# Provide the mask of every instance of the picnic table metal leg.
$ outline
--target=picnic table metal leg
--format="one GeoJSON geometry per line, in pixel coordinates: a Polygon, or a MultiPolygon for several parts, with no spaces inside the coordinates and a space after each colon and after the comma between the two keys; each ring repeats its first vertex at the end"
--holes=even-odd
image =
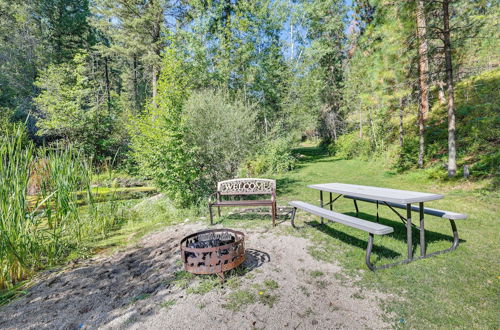
{"type": "Polygon", "coordinates": [[[291,224],[293,228],[297,229],[297,227],[296,227],[294,222],[296,214],[297,209],[295,206],[292,211],[291,220],[291,224]]]}
{"type": "MultiPolygon", "coordinates": [[[[323,208],[323,192],[324,191],[320,190],[320,207],[323,208]]],[[[325,223],[324,222],[324,220],[322,216],[321,218],[321,224],[325,223]]]]}
{"type": "Polygon", "coordinates": [[[359,212],[359,210],[356,199],[353,199],[354,204],[356,211],[356,216],[358,216],[359,212]]]}
{"type": "Polygon", "coordinates": [[[371,262],[370,259],[371,254],[373,246],[374,235],[371,233],[369,233],[369,236],[367,248],[365,258],[365,262],[368,268],[373,271],[375,270],[375,268],[371,262]]]}
{"type": "Polygon", "coordinates": [[[408,206],[406,208],[407,212],[407,217],[406,221],[407,233],[407,241],[408,255],[408,259],[412,259],[413,258],[413,254],[412,249],[413,249],[412,240],[412,228],[411,209],[411,203],[406,205],[408,206]]]}
{"type": "Polygon", "coordinates": [[[377,199],[376,203],[376,207],[377,211],[376,218],[377,223],[381,222],[379,220],[379,202],[377,199]]]}
{"type": "Polygon", "coordinates": [[[329,195],[329,199],[330,211],[333,211],[333,205],[332,198],[332,194],[330,191],[329,195]]]}
{"type": "Polygon", "coordinates": [[[425,233],[424,214],[424,203],[420,201],[419,205],[420,221],[420,253],[422,257],[425,257],[426,253],[425,233]]]}

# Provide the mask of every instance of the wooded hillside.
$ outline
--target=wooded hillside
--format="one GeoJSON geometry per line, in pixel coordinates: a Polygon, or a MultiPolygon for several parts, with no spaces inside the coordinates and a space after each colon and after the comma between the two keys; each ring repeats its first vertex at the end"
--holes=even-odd
{"type": "Polygon", "coordinates": [[[295,166],[291,148],[301,139],[318,137],[329,151],[343,157],[384,157],[389,165],[401,171],[425,166],[432,176],[441,177],[461,175],[466,164],[473,178],[498,175],[499,99],[499,5],[497,1],[443,1],[331,0],[213,0],[180,1],[160,0],[32,0],[16,2],[0,0],[0,127],[2,135],[10,134],[15,123],[25,123],[29,137],[38,145],[71,144],[83,150],[98,166],[111,163],[130,173],[150,178],[180,204],[187,205],[204,196],[217,180],[238,175],[255,175],[285,171],[295,166]]]}

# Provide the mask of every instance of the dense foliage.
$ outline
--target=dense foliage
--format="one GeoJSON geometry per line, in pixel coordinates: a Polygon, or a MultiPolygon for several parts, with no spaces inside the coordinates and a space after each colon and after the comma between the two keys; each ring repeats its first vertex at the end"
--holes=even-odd
{"type": "Polygon", "coordinates": [[[57,264],[66,258],[71,251],[81,246],[84,240],[94,239],[100,235],[106,234],[119,220],[119,216],[110,204],[95,204],[90,185],[92,171],[89,163],[78,150],[72,147],[62,147],[57,150],[42,148],[35,149],[31,141],[27,141],[22,127],[18,126],[11,134],[1,137],[0,146],[0,288],[10,287],[19,281],[25,279],[36,270],[57,264]],[[81,204],[86,205],[83,211],[81,204]]]}
{"type": "Polygon", "coordinates": [[[290,149],[302,138],[320,138],[337,157],[382,157],[397,170],[406,170],[422,165],[435,169],[436,177],[445,177],[445,164],[456,160],[459,169],[468,164],[473,177],[492,176],[498,167],[498,120],[496,116],[499,62],[497,21],[500,7],[496,1],[458,1],[318,0],[222,0],[218,1],[126,0],[49,0],[18,2],[0,0],[0,131],[5,136],[14,122],[25,122],[28,135],[37,145],[70,144],[79,149],[97,165],[108,164],[110,157],[129,171],[150,178],[176,202],[184,206],[194,203],[210,191],[215,181],[237,175],[270,175],[292,169],[295,161],[290,149]],[[426,46],[425,52],[418,51],[423,42],[426,46]],[[422,63],[428,63],[428,71],[422,70],[422,63]]]}

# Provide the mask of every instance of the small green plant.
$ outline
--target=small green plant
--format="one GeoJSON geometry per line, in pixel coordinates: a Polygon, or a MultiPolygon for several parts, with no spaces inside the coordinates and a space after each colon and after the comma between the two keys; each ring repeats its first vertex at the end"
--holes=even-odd
{"type": "Polygon", "coordinates": [[[161,303],[160,302],[160,307],[163,308],[169,309],[173,307],[175,304],[176,303],[175,300],[167,300],[165,301],[161,303]]]}
{"type": "Polygon", "coordinates": [[[318,270],[315,270],[310,272],[311,277],[315,278],[323,276],[324,274],[323,272],[318,270]]]}
{"type": "Polygon", "coordinates": [[[267,289],[274,290],[279,288],[279,284],[274,280],[265,280],[264,283],[264,285],[267,289]]]}
{"type": "Polygon", "coordinates": [[[180,271],[176,271],[174,274],[174,278],[169,282],[175,285],[177,287],[184,289],[188,287],[193,279],[194,279],[194,275],[192,273],[182,270],[180,271]]]}
{"type": "Polygon", "coordinates": [[[240,278],[236,277],[234,277],[229,279],[225,282],[225,286],[226,286],[231,289],[236,289],[241,286],[241,282],[240,278]]]}
{"type": "Polygon", "coordinates": [[[359,299],[364,299],[365,297],[358,291],[351,295],[352,298],[359,299]]]}
{"type": "Polygon", "coordinates": [[[131,299],[131,303],[135,303],[135,302],[149,298],[151,295],[152,294],[142,293],[136,296],[131,299]]]}
{"type": "Polygon", "coordinates": [[[209,278],[203,279],[199,282],[197,286],[188,288],[187,291],[188,294],[198,294],[202,295],[207,293],[215,289],[221,288],[221,284],[219,279],[217,278],[211,277],[209,278]]]}
{"type": "Polygon", "coordinates": [[[239,290],[234,292],[233,292],[228,295],[226,304],[223,305],[223,307],[230,310],[237,311],[241,310],[241,308],[245,306],[253,303],[256,302],[256,295],[253,293],[249,291],[243,290],[239,290]]]}
{"type": "Polygon", "coordinates": [[[304,286],[299,286],[299,290],[307,297],[311,296],[310,295],[310,293],[308,289],[304,286]]]}
{"type": "Polygon", "coordinates": [[[259,302],[271,308],[273,307],[276,302],[278,298],[278,296],[263,292],[259,292],[259,302]]]}

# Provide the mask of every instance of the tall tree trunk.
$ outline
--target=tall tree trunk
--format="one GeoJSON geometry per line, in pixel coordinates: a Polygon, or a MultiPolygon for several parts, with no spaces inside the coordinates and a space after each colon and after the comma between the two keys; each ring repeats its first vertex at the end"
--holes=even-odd
{"type": "Polygon", "coordinates": [[[417,12],[416,16],[417,24],[417,37],[419,42],[418,53],[419,84],[419,147],[418,167],[421,168],[423,167],[425,148],[425,122],[429,108],[428,93],[429,95],[428,78],[429,63],[428,56],[428,44],[426,36],[427,32],[426,33],[427,28],[425,15],[424,0],[417,0],[417,12]]]}
{"type": "Polygon", "coordinates": [[[441,105],[445,105],[447,103],[444,88],[445,88],[445,84],[440,78],[438,82],[437,81],[438,87],[438,96],[439,102],[441,105]]]}
{"type": "Polygon", "coordinates": [[[163,9],[160,3],[155,5],[155,1],[151,1],[151,7],[154,12],[154,20],[152,23],[151,38],[152,36],[152,47],[156,58],[158,62],[155,61],[152,66],[152,98],[153,106],[156,106],[156,102],[158,86],[159,68],[159,61],[161,57],[161,47],[162,49],[161,40],[161,25],[163,21],[163,9]]]}
{"type": "Polygon", "coordinates": [[[400,98],[399,107],[399,143],[401,148],[403,148],[404,138],[403,120],[404,112],[403,110],[404,106],[404,97],[402,97],[400,98]]]}
{"type": "Polygon", "coordinates": [[[455,122],[454,97],[454,88],[452,64],[451,43],[450,37],[449,16],[449,0],[442,0],[443,12],[443,24],[444,22],[443,36],[445,59],[446,76],[448,100],[448,175],[451,177],[455,176],[457,168],[456,163],[456,152],[455,129],[456,129],[455,122]]]}

